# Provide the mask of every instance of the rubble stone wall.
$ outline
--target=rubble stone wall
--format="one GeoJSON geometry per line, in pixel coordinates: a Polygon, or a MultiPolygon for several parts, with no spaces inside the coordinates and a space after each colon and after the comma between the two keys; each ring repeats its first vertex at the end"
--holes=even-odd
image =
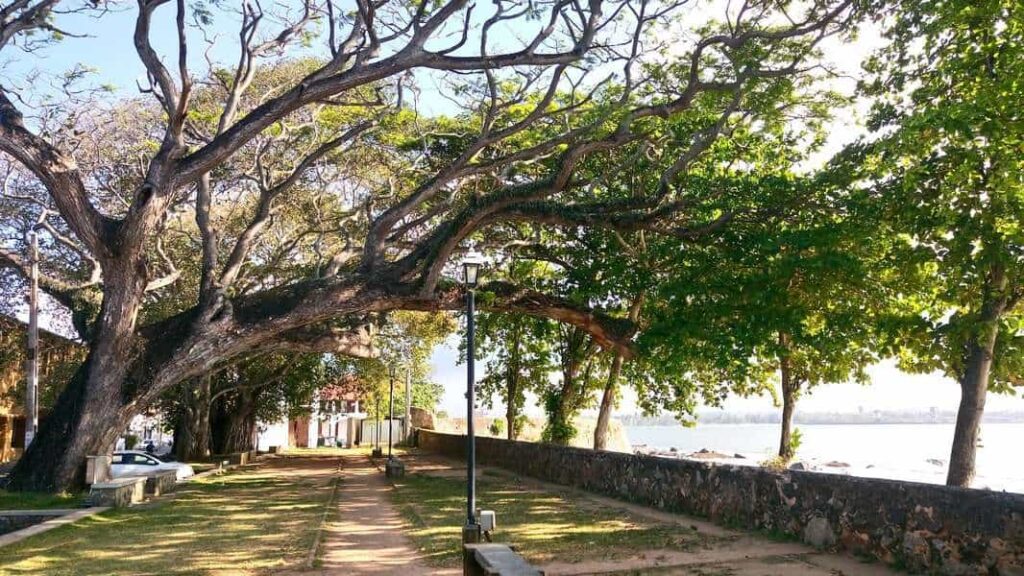
{"type": "MultiPolygon", "coordinates": [[[[841,549],[873,558],[915,574],[1024,576],[1024,494],[1009,493],[803,471],[776,471],[754,466],[739,466],[574,448],[481,437],[477,439],[478,464],[500,467],[531,477],[658,508],[703,517],[724,525],[754,529],[797,538],[820,548],[841,549]]],[[[417,430],[419,448],[457,458],[464,458],[465,436],[417,430]]]]}

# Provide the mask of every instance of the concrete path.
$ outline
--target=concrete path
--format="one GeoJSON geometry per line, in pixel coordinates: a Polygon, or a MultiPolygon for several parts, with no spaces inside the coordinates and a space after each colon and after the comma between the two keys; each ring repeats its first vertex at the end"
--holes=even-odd
{"type": "MultiPolygon", "coordinates": [[[[324,528],[321,557],[323,574],[340,576],[385,575],[400,574],[406,576],[446,573],[427,567],[420,559],[415,548],[403,531],[403,520],[389,500],[388,493],[393,487],[364,454],[354,453],[342,456],[342,482],[337,497],[337,511],[324,528]]],[[[456,574],[462,571],[447,572],[456,574]]]]}

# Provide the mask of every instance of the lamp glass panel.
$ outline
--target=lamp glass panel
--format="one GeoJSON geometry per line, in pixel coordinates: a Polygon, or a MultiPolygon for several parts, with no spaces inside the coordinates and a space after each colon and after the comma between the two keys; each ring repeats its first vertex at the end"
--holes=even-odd
{"type": "Polygon", "coordinates": [[[472,262],[468,262],[464,264],[464,280],[467,285],[474,286],[477,284],[478,275],[480,264],[472,262]]]}

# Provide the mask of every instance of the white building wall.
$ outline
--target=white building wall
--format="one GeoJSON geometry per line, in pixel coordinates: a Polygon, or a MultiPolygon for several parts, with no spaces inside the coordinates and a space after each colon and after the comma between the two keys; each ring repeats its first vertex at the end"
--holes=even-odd
{"type": "Polygon", "coordinates": [[[316,411],[309,415],[308,424],[308,429],[309,447],[314,448],[318,446],[318,441],[320,436],[319,431],[320,422],[321,422],[320,416],[316,411]]]}
{"type": "Polygon", "coordinates": [[[260,433],[258,437],[257,449],[264,452],[269,451],[270,446],[275,446],[288,447],[289,434],[288,433],[288,420],[285,419],[279,422],[269,424],[265,423],[260,423],[260,433]]]}

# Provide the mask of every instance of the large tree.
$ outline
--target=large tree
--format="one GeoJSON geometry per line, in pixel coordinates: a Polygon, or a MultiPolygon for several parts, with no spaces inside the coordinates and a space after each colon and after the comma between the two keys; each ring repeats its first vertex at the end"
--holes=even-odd
{"type": "Polygon", "coordinates": [[[975,475],[975,450],[988,391],[1005,391],[1022,380],[1021,300],[1024,295],[1024,192],[1024,119],[1021,104],[1024,75],[1024,5],[1010,0],[943,0],[927,3],[907,1],[875,5],[890,43],[870,60],[866,68],[872,77],[864,86],[864,93],[875,101],[869,123],[872,135],[848,150],[835,167],[851,181],[859,217],[877,223],[872,241],[891,247],[902,295],[895,303],[900,311],[884,327],[904,368],[925,372],[940,370],[960,384],[961,396],[947,478],[948,485],[969,486],[975,475]]]}
{"type": "MultiPolygon", "coordinates": [[[[140,0],[131,37],[148,79],[140,88],[156,105],[113,142],[124,161],[105,162],[90,138],[110,125],[100,93],[88,107],[47,105],[12,79],[0,88],[0,152],[32,193],[5,197],[52,230],[53,246],[69,261],[70,276],[43,275],[42,288],[74,313],[91,351],[9,480],[13,489],[63,490],[75,485],[84,456],[106,450],[129,419],[170,387],[245,354],[296,349],[358,355],[372,354],[365,314],[393,310],[434,310],[461,307],[462,291],[445,280],[445,269],[470,237],[485,236],[497,223],[526,220],[553,226],[657,227],[662,234],[680,234],[696,225],[678,178],[715,140],[724,125],[744,110],[748,98],[803,72],[812,45],[843,28],[850,15],[850,0],[821,0],[799,6],[745,4],[718,23],[700,24],[696,42],[672,32],[684,2],[647,0],[511,2],[499,0],[482,9],[462,0],[439,2],[354,2],[352,7],[310,0],[265,15],[257,4],[242,3],[234,15],[238,56],[218,62],[217,28],[228,17],[202,8],[191,12],[184,0],[140,0]],[[320,189],[335,209],[312,234],[320,243],[314,257],[298,263],[287,276],[257,276],[266,255],[256,250],[273,228],[275,207],[308,184],[320,189]],[[613,157],[620,148],[655,139],[671,140],[677,153],[659,159],[655,184],[624,197],[592,198],[574,172],[588,162],[613,157]],[[186,309],[149,321],[146,312],[187,266],[199,269],[195,298],[186,309]],[[299,76],[253,91],[253,79],[294,44],[311,55],[299,76]],[[199,233],[186,261],[164,258],[163,242],[175,215],[190,214],[199,233]],[[352,179],[329,173],[337,156],[361,155],[388,168],[352,179]],[[450,96],[461,122],[440,123],[414,110],[424,91],[435,100],[450,96]],[[381,128],[405,118],[415,130],[412,138],[390,139],[381,128]],[[697,107],[713,113],[665,132],[665,122],[697,107]],[[174,44],[163,55],[149,39],[157,27],[174,30],[174,44]],[[247,221],[238,235],[224,234],[217,221],[226,214],[247,221]],[[210,70],[196,74],[197,54],[204,54],[210,70]],[[196,111],[209,109],[207,99],[218,102],[212,118],[196,111]],[[248,164],[246,171],[227,170],[233,162],[248,164]]],[[[627,350],[632,327],[555,295],[494,283],[485,308],[542,316],[568,323],[607,348],[627,350]]],[[[64,37],[62,17],[70,9],[103,10],[104,4],[62,4],[61,0],[16,0],[0,9],[0,50],[35,49],[34,39],[64,37]]],[[[20,274],[28,271],[16,240],[2,247],[0,263],[20,274]]],[[[68,98],[83,98],[73,79],[62,85],[68,98]]]]}
{"type": "MultiPolygon", "coordinates": [[[[492,408],[495,395],[504,403],[507,439],[517,440],[527,417],[522,413],[527,399],[527,393],[537,393],[546,387],[553,364],[553,353],[551,339],[556,329],[550,320],[528,316],[493,313],[480,314],[476,324],[477,354],[485,360],[484,376],[478,382],[480,395],[483,404],[492,408]]],[[[543,276],[544,272],[536,262],[514,259],[504,265],[502,271],[507,277],[521,281],[537,276],[543,276]]]]}
{"type": "Polygon", "coordinates": [[[652,328],[661,348],[672,348],[670,363],[690,367],[691,378],[705,388],[723,382],[740,393],[761,391],[777,382],[782,411],[778,456],[786,462],[794,456],[792,425],[798,399],[809,389],[819,384],[866,380],[865,368],[878,359],[874,327],[888,297],[875,272],[886,263],[875,245],[861,241],[871,224],[848,220],[812,190],[829,189],[820,182],[781,178],[773,184],[766,178],[758,185],[792,191],[792,203],[802,206],[769,221],[731,228],[704,250],[690,250],[674,278],[661,286],[661,295],[678,304],[662,309],[652,328]]]}

